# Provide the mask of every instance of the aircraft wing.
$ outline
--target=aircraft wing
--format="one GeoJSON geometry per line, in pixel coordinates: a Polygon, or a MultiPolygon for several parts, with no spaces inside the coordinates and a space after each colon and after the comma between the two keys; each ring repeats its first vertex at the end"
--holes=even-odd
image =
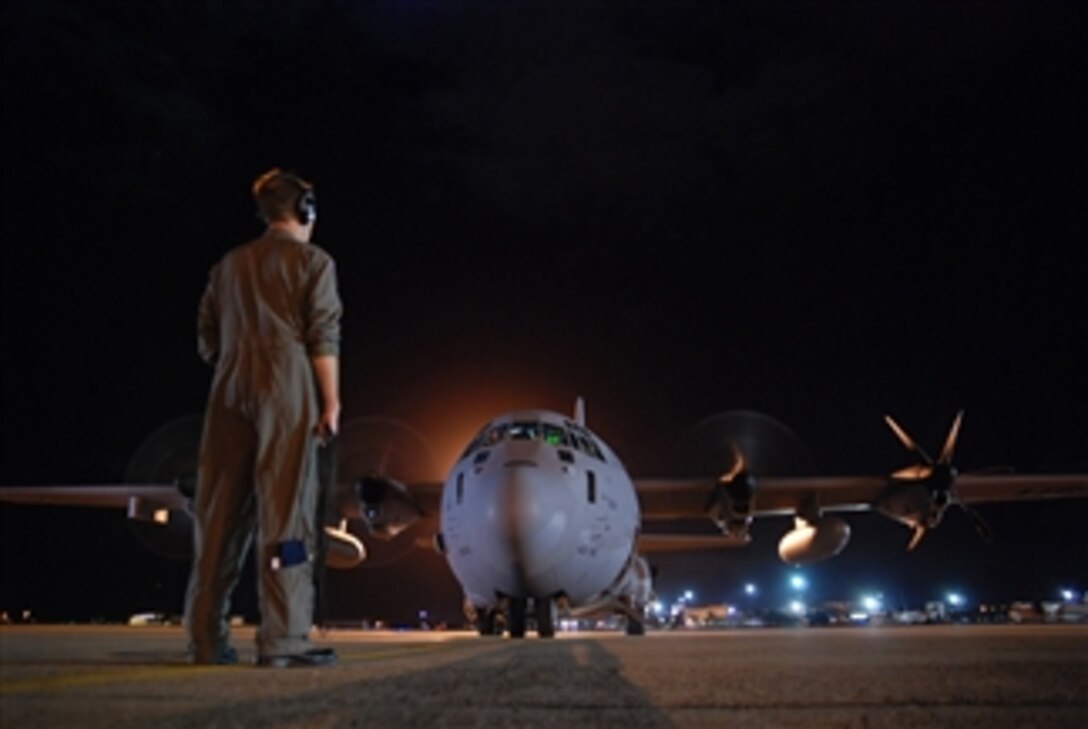
{"type": "Polygon", "coordinates": [[[8,486],[0,488],[0,502],[46,505],[115,508],[127,509],[133,498],[155,503],[167,508],[184,510],[188,508],[187,500],[174,485],[150,484],[120,484],[112,485],[21,486],[8,486]]]}
{"type": "Polygon", "coordinates": [[[443,485],[441,482],[414,482],[405,485],[414,502],[425,516],[437,517],[440,511],[443,485]]]}
{"type": "MultiPolygon", "coordinates": [[[[113,508],[128,509],[133,498],[150,502],[166,508],[188,510],[190,500],[173,485],[157,484],[97,484],[91,485],[37,486],[0,486],[0,502],[61,506],[113,508]]],[[[442,484],[437,482],[421,482],[407,485],[406,489],[412,501],[423,515],[436,516],[440,508],[442,484]]],[[[343,491],[350,493],[349,485],[343,484],[343,491]]]]}
{"type": "MultiPolygon", "coordinates": [[[[792,515],[803,507],[814,505],[823,511],[864,511],[872,508],[876,499],[888,488],[890,481],[887,476],[820,476],[816,477],[760,477],[753,496],[752,515],[792,515]]],[[[982,503],[1088,497],[1088,474],[962,474],[956,480],[956,491],[960,500],[967,503],[982,503]]],[[[705,517],[715,482],[714,477],[678,479],[636,479],[635,485],[640,501],[644,520],[679,520],[705,517]]]]}
{"type": "Polygon", "coordinates": [[[638,550],[639,554],[701,551],[738,548],[748,545],[750,540],[746,538],[738,538],[727,535],[717,534],[685,534],[681,533],[665,534],[647,533],[643,532],[638,535],[638,550]]]}
{"type": "MultiPolygon", "coordinates": [[[[843,510],[865,510],[887,484],[884,476],[848,476],[844,477],[764,477],[759,479],[752,510],[754,515],[792,514],[810,499],[817,498],[822,507],[843,510]]],[[[708,502],[715,486],[715,478],[687,478],[683,479],[636,479],[635,486],[640,500],[643,520],[679,520],[706,517],[708,502]]]]}

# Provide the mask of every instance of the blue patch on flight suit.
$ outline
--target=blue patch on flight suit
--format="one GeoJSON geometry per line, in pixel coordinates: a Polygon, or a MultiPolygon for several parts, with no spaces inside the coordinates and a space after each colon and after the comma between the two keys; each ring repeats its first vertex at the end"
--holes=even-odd
{"type": "Polygon", "coordinates": [[[291,567],[308,561],[308,554],[304,543],[300,539],[282,542],[275,546],[275,552],[272,558],[272,569],[276,570],[291,567]]]}

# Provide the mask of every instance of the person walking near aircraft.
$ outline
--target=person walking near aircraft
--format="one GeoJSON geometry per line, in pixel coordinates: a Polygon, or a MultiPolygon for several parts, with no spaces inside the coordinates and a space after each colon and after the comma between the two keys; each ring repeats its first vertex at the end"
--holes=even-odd
{"type": "Polygon", "coordinates": [[[316,542],[317,452],[319,441],[334,437],[339,427],[339,351],[341,306],[333,257],[310,241],[316,217],[316,199],[312,184],[293,174],[273,168],[259,177],[252,187],[258,210],[268,227],[260,237],[227,253],[211,271],[198,313],[198,347],[200,356],[215,368],[204,419],[194,511],[194,556],[186,600],[186,621],[192,663],[236,663],[238,654],[230,644],[228,618],[231,596],[255,536],[261,623],[257,635],[257,665],[279,667],[327,665],[336,660],[333,650],[316,648],[309,642],[314,594],[312,575],[316,542]]]}

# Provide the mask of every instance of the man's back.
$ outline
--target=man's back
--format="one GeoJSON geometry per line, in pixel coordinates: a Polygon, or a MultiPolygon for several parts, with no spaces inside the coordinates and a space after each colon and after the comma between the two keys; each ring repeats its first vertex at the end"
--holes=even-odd
{"type": "Polygon", "coordinates": [[[282,369],[305,367],[307,355],[324,353],[339,340],[340,303],[336,289],[334,264],[330,256],[317,246],[299,241],[280,231],[271,230],[263,236],[228,253],[213,270],[201,306],[199,322],[199,349],[206,361],[217,363],[217,378],[228,377],[253,394],[267,394],[276,388],[277,380],[290,375],[282,369]]]}

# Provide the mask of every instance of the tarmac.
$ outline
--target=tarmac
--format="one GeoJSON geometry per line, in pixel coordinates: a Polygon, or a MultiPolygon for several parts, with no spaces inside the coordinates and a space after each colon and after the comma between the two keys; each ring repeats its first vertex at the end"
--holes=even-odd
{"type": "Polygon", "coordinates": [[[234,632],[242,664],[222,667],[187,666],[184,635],[177,627],[77,626],[5,626],[0,629],[0,726],[5,727],[508,727],[982,727],[1088,727],[1088,626],[948,626],[753,629],[655,632],[639,638],[607,633],[566,633],[554,640],[485,638],[459,632],[331,632],[314,643],[336,647],[341,659],[337,666],[313,669],[266,669],[253,667],[252,628],[234,632]]]}

